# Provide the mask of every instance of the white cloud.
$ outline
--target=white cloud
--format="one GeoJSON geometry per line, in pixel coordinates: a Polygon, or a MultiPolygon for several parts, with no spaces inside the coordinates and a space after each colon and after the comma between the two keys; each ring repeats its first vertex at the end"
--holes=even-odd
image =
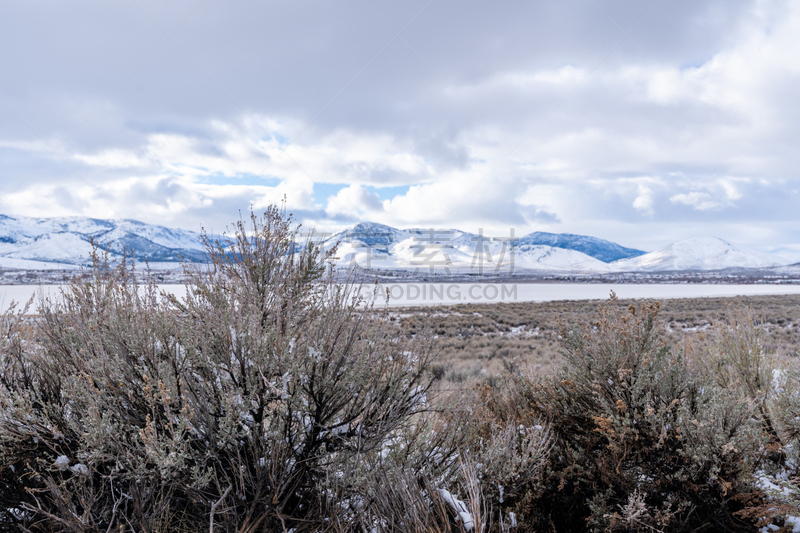
{"type": "MultiPolygon", "coordinates": [[[[187,21],[181,41],[225,91],[189,65],[160,52],[135,76],[144,89],[138,93],[125,83],[105,101],[106,92],[123,78],[140,57],[124,48],[105,58],[103,46],[116,46],[118,39],[70,34],[72,26],[43,14],[43,23],[75,37],[62,40],[75,58],[81,49],[104,56],[106,68],[80,72],[73,77],[53,68],[32,69],[52,73],[45,82],[29,76],[7,57],[0,64],[10,81],[0,89],[10,92],[9,101],[55,146],[80,176],[54,156],[43,162],[49,150],[14,114],[0,115],[0,195],[12,194],[0,209],[18,214],[86,214],[128,217],[187,226],[287,197],[289,207],[321,225],[338,226],[363,217],[395,225],[432,225],[578,232],[643,239],[645,233],[670,223],[663,235],[680,239],[679,231],[704,231],[734,218],[753,230],[736,229],[747,240],[760,230],[779,246],[789,230],[765,232],[781,221],[800,222],[791,191],[800,189],[795,162],[800,109],[794,94],[800,81],[800,5],[788,1],[698,2],[670,5],[670,18],[652,14],[624,43],[609,52],[618,39],[576,10],[551,1],[514,8],[469,6],[457,31],[443,14],[431,9],[429,21],[407,36],[410,48],[391,46],[375,58],[385,43],[357,32],[367,20],[342,15],[333,26],[327,19],[339,13],[319,4],[320,13],[302,14],[309,27],[248,27],[252,14],[233,10],[229,17],[215,17],[214,5],[196,29],[187,21]],[[254,58],[252,50],[275,49],[258,40],[297,33],[306,36],[283,53],[254,58]],[[203,31],[220,35],[219,44],[227,53],[206,46],[203,31]],[[338,193],[326,200],[314,184],[327,183],[338,193]],[[377,196],[372,190],[396,186],[394,197],[377,196]],[[82,122],[101,100],[106,102],[82,122]]],[[[51,56],[21,45],[22,63],[47,66],[51,56]]],[[[287,3],[270,19],[297,13],[287,3]]],[[[121,16],[106,27],[116,30],[130,19],[121,16]]],[[[620,13],[638,5],[622,3],[620,13]]]]}
{"type": "Polygon", "coordinates": [[[340,190],[337,194],[328,198],[326,212],[329,216],[334,217],[338,215],[342,215],[353,219],[353,223],[363,220],[365,216],[370,217],[374,216],[383,210],[383,205],[378,196],[359,185],[352,185],[340,190]]]}
{"type": "Polygon", "coordinates": [[[287,178],[293,177],[323,182],[397,185],[430,181],[436,170],[419,154],[413,152],[402,142],[389,135],[361,135],[343,130],[337,130],[311,142],[302,139],[290,145],[277,142],[274,137],[284,138],[291,128],[283,127],[272,119],[264,120],[278,130],[268,132],[274,136],[265,139],[263,129],[253,125],[246,117],[239,124],[213,123],[214,138],[210,140],[183,134],[152,134],[147,136],[144,145],[134,150],[112,149],[93,154],[79,153],[74,158],[90,166],[116,169],[137,168],[151,168],[180,175],[200,177],[219,175],[231,177],[242,175],[287,178]]]}
{"type": "Polygon", "coordinates": [[[669,198],[673,202],[689,206],[700,211],[705,211],[717,208],[721,206],[721,202],[713,198],[709,193],[695,191],[688,193],[683,193],[675,195],[669,198]]]}
{"type": "Polygon", "coordinates": [[[93,155],[77,154],[73,157],[79,161],[91,166],[119,169],[125,169],[137,167],[143,167],[149,164],[147,160],[140,157],[130,150],[120,149],[109,149],[93,155]]]}
{"type": "Polygon", "coordinates": [[[653,206],[654,203],[653,192],[649,187],[640,184],[638,187],[637,195],[632,204],[633,208],[642,213],[651,215],[654,213],[653,206]]]}
{"type": "Polygon", "coordinates": [[[558,68],[537,70],[532,72],[522,71],[502,72],[495,74],[488,78],[473,83],[449,85],[443,88],[443,95],[447,98],[463,98],[470,99],[493,94],[510,91],[519,92],[548,92],[569,90],[577,85],[588,76],[588,72],[584,69],[571,65],[565,65],[558,68]]]}
{"type": "MultiPolygon", "coordinates": [[[[699,211],[709,211],[734,206],[744,197],[741,188],[749,185],[752,181],[747,178],[732,178],[728,177],[710,180],[704,183],[693,183],[690,188],[703,190],[694,190],[673,195],[669,198],[671,202],[688,206],[699,211]]],[[[690,185],[689,180],[683,180],[681,185],[690,185]]],[[[770,183],[762,184],[769,187],[770,183]]]]}

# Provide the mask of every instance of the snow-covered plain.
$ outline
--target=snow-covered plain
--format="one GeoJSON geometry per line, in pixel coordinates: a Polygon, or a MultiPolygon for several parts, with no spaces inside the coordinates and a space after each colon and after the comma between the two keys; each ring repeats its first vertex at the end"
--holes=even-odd
{"type": "MultiPolygon", "coordinates": [[[[564,300],[598,300],[607,299],[613,290],[618,298],[655,299],[659,300],[681,298],[800,294],[800,285],[778,284],[729,284],[725,285],[699,284],[650,284],[554,283],[408,283],[404,284],[386,284],[381,287],[381,296],[376,301],[376,305],[386,305],[387,301],[383,295],[388,290],[390,297],[388,306],[416,306],[465,303],[530,302],[542,302],[564,300]]],[[[372,287],[366,287],[370,294],[372,287]]]]}
{"type": "MultiPolygon", "coordinates": [[[[57,300],[61,292],[63,286],[55,285],[0,285],[0,312],[5,312],[13,302],[17,302],[17,308],[19,309],[32,298],[34,298],[30,311],[32,313],[36,312],[36,306],[42,299],[47,298],[57,300]]],[[[181,297],[185,295],[185,285],[162,285],[158,287],[167,292],[175,295],[181,297]]]]}

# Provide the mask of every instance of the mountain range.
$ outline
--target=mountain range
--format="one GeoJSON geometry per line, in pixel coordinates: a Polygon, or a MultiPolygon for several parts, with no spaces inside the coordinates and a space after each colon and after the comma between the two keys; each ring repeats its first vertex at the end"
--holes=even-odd
{"type": "Polygon", "coordinates": [[[360,223],[327,239],[326,246],[339,241],[338,256],[341,262],[377,269],[396,270],[413,269],[424,273],[432,267],[438,271],[449,269],[456,272],[473,271],[478,268],[491,269],[501,273],[510,271],[621,272],[704,271],[734,268],[765,268],[779,265],[781,262],[763,254],[741,248],[715,237],[695,237],[674,243],[649,253],[590,236],[536,232],[514,239],[492,239],[455,229],[432,230],[420,228],[402,230],[375,223],[360,223]]]}
{"type": "MultiPolygon", "coordinates": [[[[763,268],[781,263],[768,256],[737,247],[721,239],[710,237],[696,237],[681,241],[649,253],[590,236],[536,232],[519,237],[499,239],[453,229],[408,228],[403,230],[380,224],[365,222],[324,238],[321,243],[326,249],[338,244],[337,255],[339,266],[357,265],[367,268],[385,270],[414,270],[422,273],[447,271],[460,273],[477,271],[505,273],[513,271],[598,272],[704,271],[731,268],[763,268]]],[[[147,224],[133,220],[105,220],[82,217],[44,218],[12,217],[0,215],[0,268],[37,270],[76,268],[88,264],[93,242],[110,254],[112,260],[119,260],[125,250],[132,252],[137,261],[147,260],[153,268],[174,268],[181,260],[200,261],[204,260],[204,249],[200,233],[147,224]]]]}
{"type": "Polygon", "coordinates": [[[100,249],[108,251],[112,260],[120,258],[125,250],[131,251],[138,260],[146,259],[156,266],[178,264],[182,258],[191,261],[201,261],[204,257],[204,249],[199,233],[147,224],[133,220],[106,220],[83,217],[43,218],[11,217],[0,215],[0,267],[7,268],[42,269],[67,269],[89,264],[93,241],[100,249]]]}

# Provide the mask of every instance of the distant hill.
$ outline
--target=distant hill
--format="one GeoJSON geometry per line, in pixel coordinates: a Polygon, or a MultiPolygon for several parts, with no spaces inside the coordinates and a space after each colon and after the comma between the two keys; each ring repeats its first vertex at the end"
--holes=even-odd
{"type": "MultiPolygon", "coordinates": [[[[403,230],[380,224],[367,222],[358,224],[334,235],[324,243],[328,246],[339,243],[338,256],[341,264],[348,265],[354,262],[364,267],[392,270],[403,270],[414,269],[424,273],[431,265],[441,270],[445,268],[460,272],[483,268],[486,273],[498,269],[504,272],[523,270],[568,271],[608,271],[609,267],[603,262],[578,250],[562,247],[539,245],[520,239],[510,243],[451,228],[411,228],[403,230]]],[[[595,239],[599,242],[622,248],[610,242],[595,239]]]]}
{"type": "Polygon", "coordinates": [[[699,271],[732,268],[760,268],[776,266],[776,261],[768,256],[744,249],[739,248],[721,239],[713,237],[695,237],[671,244],[659,250],[630,259],[618,261],[612,265],[618,270],[639,271],[683,271],[694,270],[699,271]]]}
{"type": "MultiPolygon", "coordinates": [[[[610,273],[617,272],[697,271],[733,268],[761,268],[773,266],[780,262],[770,257],[740,248],[720,239],[709,237],[687,239],[648,253],[590,236],[536,232],[519,238],[511,243],[455,229],[398,228],[364,221],[329,237],[321,243],[327,249],[339,242],[337,254],[339,266],[345,268],[352,265],[383,270],[412,270],[426,275],[432,267],[437,273],[448,270],[454,273],[495,272],[504,274],[523,271],[610,273]]],[[[146,260],[155,268],[176,267],[179,260],[204,261],[205,255],[200,233],[147,224],[133,220],[107,220],[82,217],[45,218],[12,217],[0,215],[0,268],[37,270],[73,268],[89,264],[92,239],[101,249],[109,251],[112,260],[120,259],[125,249],[140,263],[146,260]]]]}
{"type": "MultiPolygon", "coordinates": [[[[199,233],[147,224],[133,220],[106,220],[83,217],[43,218],[11,217],[0,215],[0,265],[12,266],[16,263],[24,268],[25,263],[19,260],[61,264],[68,266],[87,265],[90,259],[92,238],[100,249],[109,251],[112,259],[119,258],[126,249],[139,261],[145,260],[156,263],[179,263],[181,258],[191,261],[201,261],[205,256],[199,233]]],[[[32,263],[27,268],[36,268],[36,263],[32,263]]]]}
{"type": "Polygon", "coordinates": [[[621,259],[631,258],[644,255],[644,251],[624,247],[618,244],[605,240],[593,237],[570,234],[557,234],[542,232],[534,232],[519,239],[519,244],[545,245],[565,249],[578,251],[604,262],[611,262],[621,259]]]}

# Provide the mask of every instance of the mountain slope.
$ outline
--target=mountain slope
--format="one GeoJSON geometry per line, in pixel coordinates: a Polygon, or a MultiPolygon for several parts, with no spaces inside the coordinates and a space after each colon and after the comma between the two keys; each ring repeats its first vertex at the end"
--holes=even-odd
{"type": "Polygon", "coordinates": [[[564,270],[578,272],[605,272],[611,269],[606,263],[579,251],[545,245],[520,244],[516,246],[514,252],[517,269],[533,269],[564,270]]]}
{"type": "Polygon", "coordinates": [[[759,268],[772,266],[776,264],[773,259],[755,252],[738,248],[721,239],[713,237],[695,237],[671,244],[661,249],[635,258],[618,261],[612,264],[614,269],[620,271],[671,271],[694,270],[715,270],[729,268],[759,268]]]}
{"type": "MultiPolygon", "coordinates": [[[[358,264],[361,268],[388,270],[411,270],[420,274],[465,273],[478,272],[504,274],[526,271],[567,272],[627,272],[713,270],[729,268],[760,268],[774,266],[780,260],[736,247],[723,240],[709,237],[686,239],[650,253],[623,247],[615,243],[587,236],[535,232],[521,238],[512,244],[507,240],[497,240],[456,229],[396,228],[376,223],[363,222],[325,239],[322,244],[327,249],[338,243],[338,266],[345,268],[358,264]],[[624,258],[609,263],[614,256],[624,258]]],[[[203,261],[204,251],[200,233],[147,224],[132,220],[104,220],[82,217],[46,218],[16,218],[0,215],[0,268],[37,270],[76,267],[88,264],[94,240],[101,250],[108,250],[112,260],[118,260],[126,249],[140,263],[146,260],[158,268],[173,268],[183,258],[190,261],[203,261]]]]}
{"type": "Polygon", "coordinates": [[[341,266],[350,266],[355,263],[364,268],[414,270],[423,273],[451,273],[481,270],[486,273],[509,273],[521,270],[570,271],[606,271],[610,268],[604,263],[579,251],[543,245],[513,244],[454,229],[443,229],[413,228],[402,230],[375,223],[360,223],[333,236],[324,242],[326,247],[339,243],[337,255],[341,266]]]}
{"type": "Polygon", "coordinates": [[[639,250],[624,247],[618,244],[605,240],[593,237],[570,234],[557,234],[542,232],[534,232],[519,239],[519,244],[526,245],[544,245],[578,251],[595,258],[606,263],[622,259],[637,257],[645,254],[646,252],[639,250]]]}
{"type": "Polygon", "coordinates": [[[137,261],[168,263],[177,263],[183,258],[192,261],[198,261],[204,258],[203,246],[198,233],[146,224],[131,220],[102,220],[83,217],[45,218],[11,217],[0,215],[0,266],[12,267],[23,264],[19,260],[36,261],[75,266],[89,264],[93,240],[101,250],[108,250],[112,260],[120,258],[125,251],[134,256],[137,261]]]}

